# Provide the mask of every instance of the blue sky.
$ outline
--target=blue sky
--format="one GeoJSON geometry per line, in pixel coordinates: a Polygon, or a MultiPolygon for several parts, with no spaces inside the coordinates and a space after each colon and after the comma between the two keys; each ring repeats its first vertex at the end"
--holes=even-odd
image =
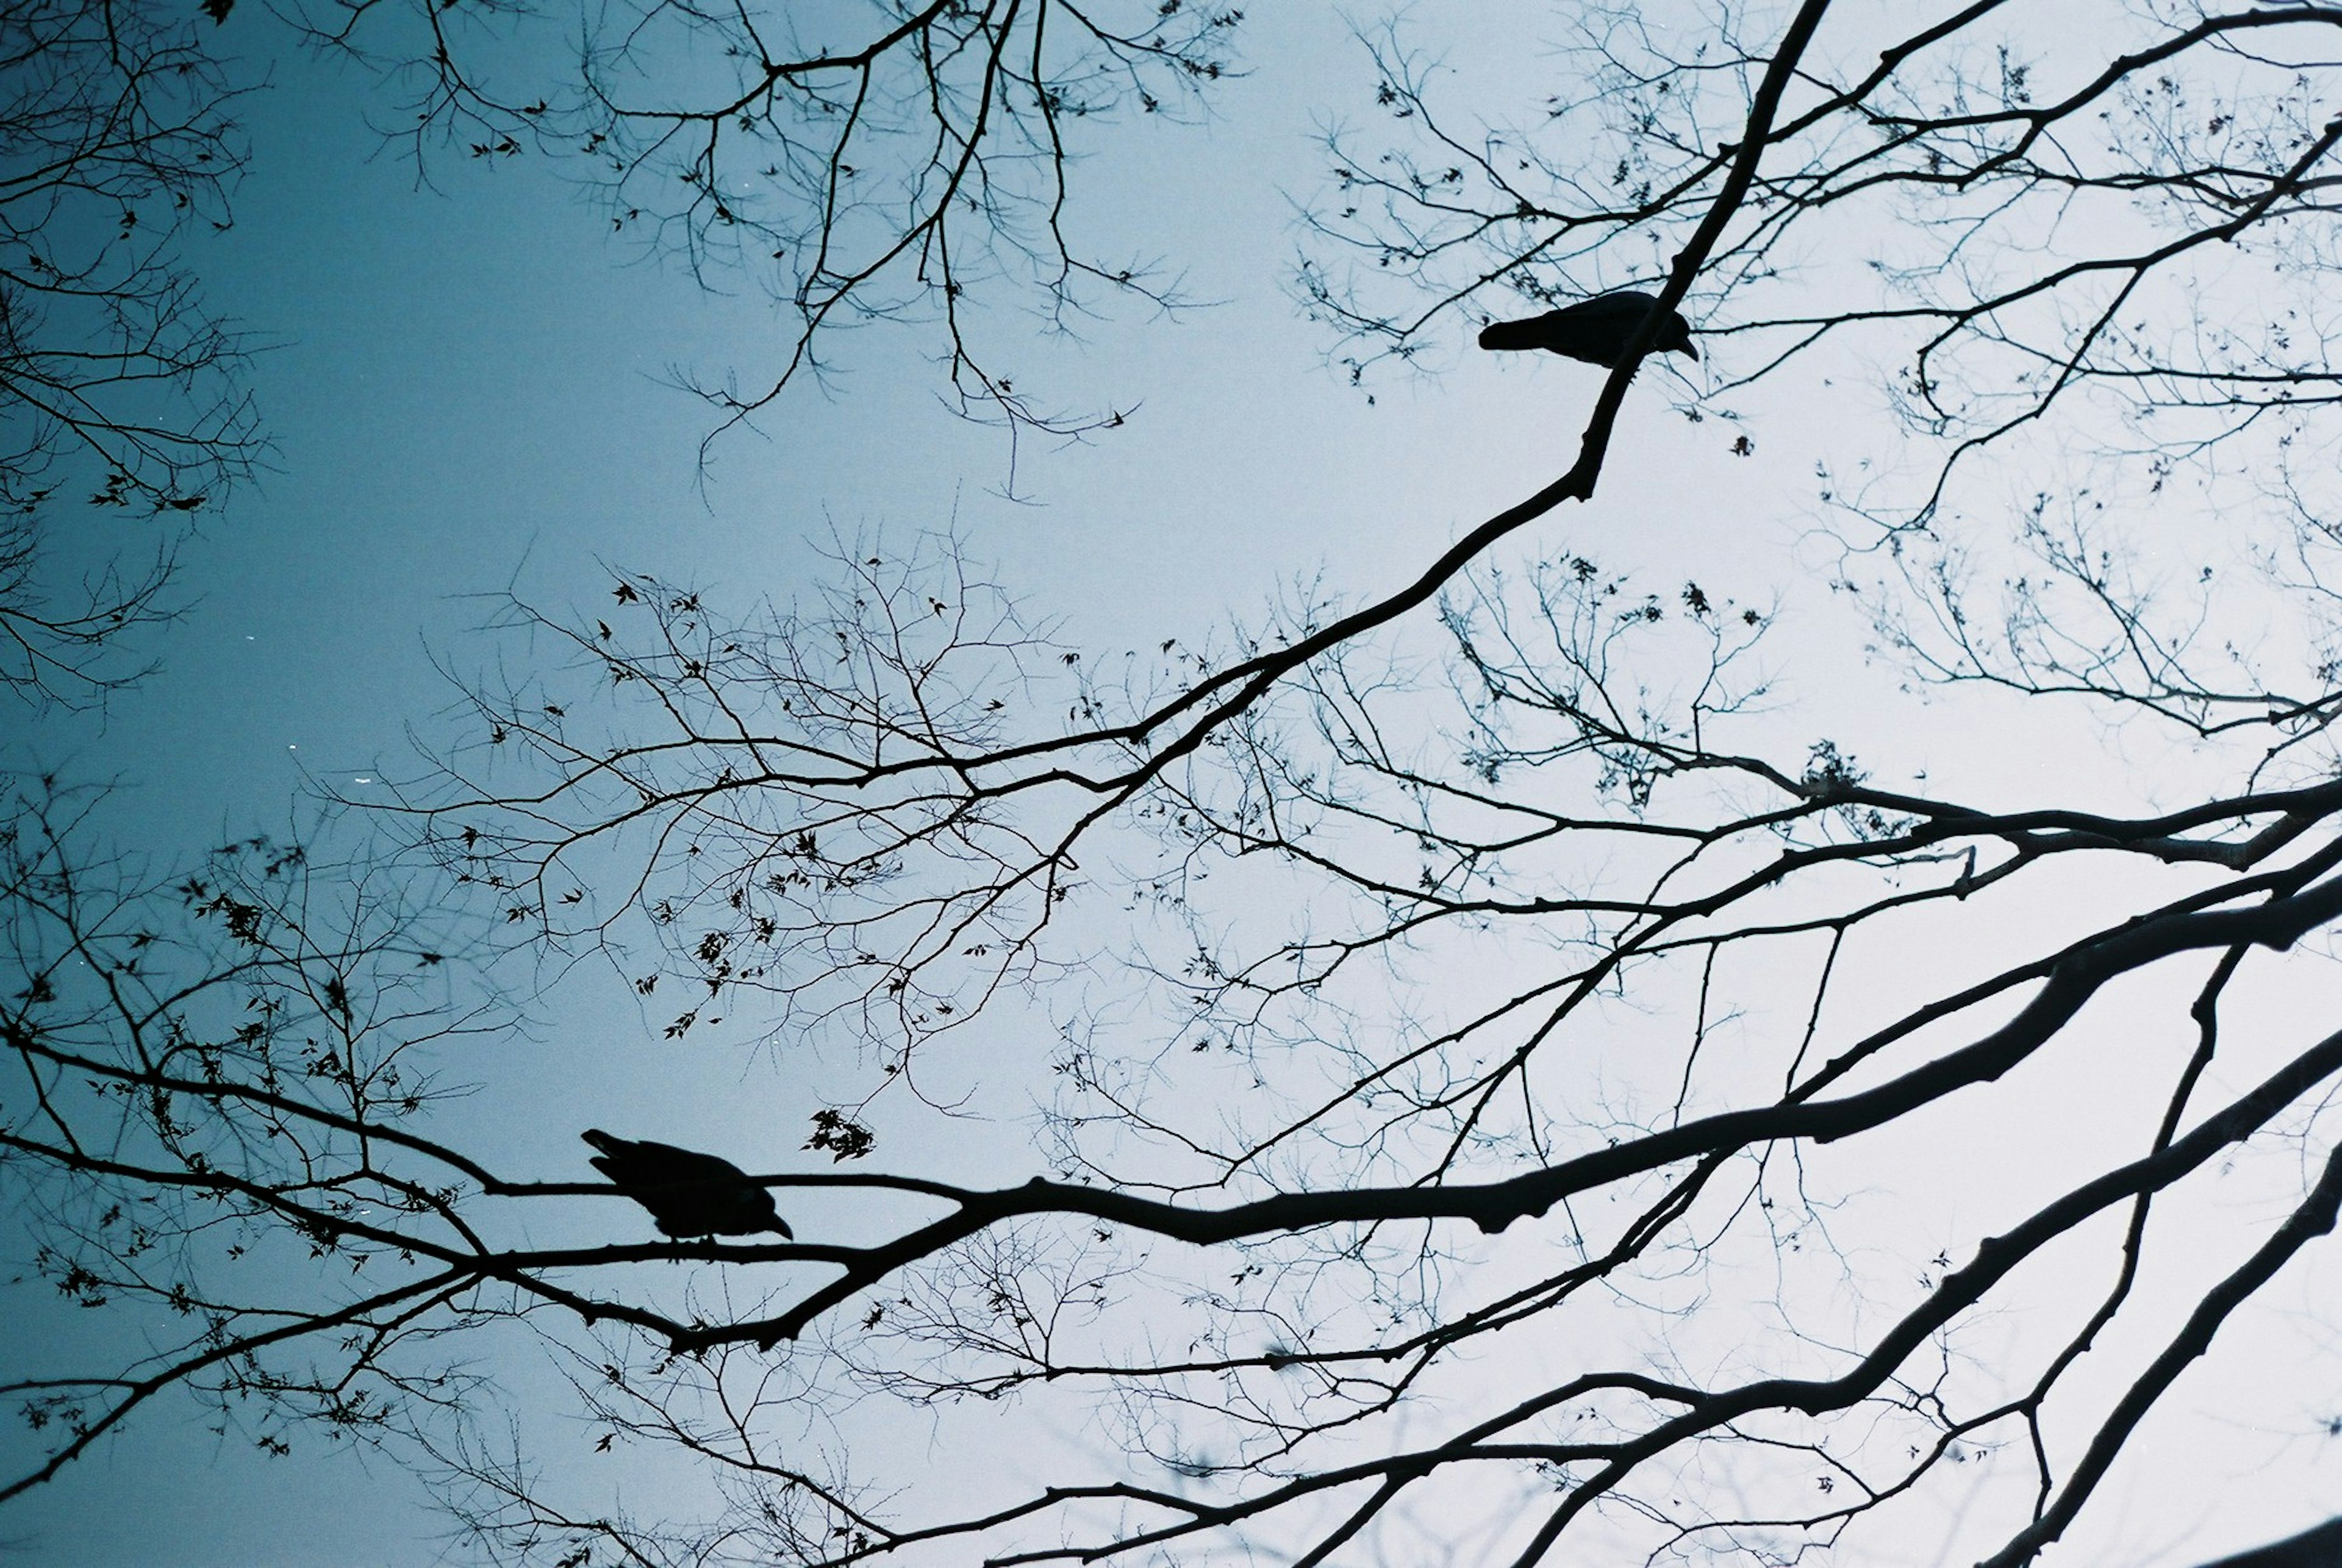
{"type": "MultiPolygon", "coordinates": [[[[1293,6],[1247,23],[1245,77],[1223,85],[1212,118],[1106,140],[1081,174],[1085,214],[1123,245],[1170,255],[1205,305],[1175,321],[1108,320],[1072,344],[1033,334],[1017,375],[1079,402],[1136,406],[1126,427],[1073,445],[1026,437],[1008,498],[1006,443],[940,406],[928,337],[884,324],[848,335],[832,394],[800,388],[698,464],[708,410],[671,385],[675,371],[754,375],[786,327],[747,282],[706,289],[619,237],[553,159],[445,160],[426,186],[377,135],[396,97],[351,67],[280,53],[246,115],[255,152],[232,229],[193,253],[215,303],[270,345],[251,369],[275,447],[275,465],[190,545],[183,582],[195,602],[155,641],[164,669],[98,715],[53,714],[9,737],[7,760],[124,784],[109,820],[120,839],[164,857],[312,819],[304,792],[317,783],[361,800],[452,724],[447,678],[496,655],[478,629],[507,586],[552,611],[594,611],[616,570],[651,570],[736,600],[788,602],[821,580],[826,543],[953,530],[1067,641],[1102,657],[1176,637],[1197,643],[1304,579],[1355,601],[1406,578],[1440,545],[1565,466],[1598,378],[1580,366],[1455,353],[1438,374],[1350,389],[1289,295],[1295,202],[1319,188],[1318,125],[1371,109],[1373,75],[1337,19],[1293,6]]],[[[311,1438],[276,1460],[171,1406],[0,1517],[0,1558],[73,1568],[145,1562],[306,1568],[473,1561],[408,1474],[311,1438]]],[[[1646,370],[1596,501],[1533,529],[1522,554],[1590,554],[1610,565],[1816,611],[1827,601],[1807,536],[1815,464],[1850,423],[1806,382],[1748,409],[1745,424],[1690,423],[1668,405],[1730,359],[1716,346],[1702,366],[1646,370]]],[[[544,1179],[585,1179],[575,1130],[590,1123],[792,1157],[821,1066],[644,1049],[656,1024],[602,974],[565,988],[502,1049],[495,1084],[453,1120],[544,1179]]],[[[1860,718],[1896,767],[1961,774],[1979,790],[2031,788],[2046,774],[2127,779],[2127,743],[2052,715],[1907,703],[1862,658],[1862,628],[1812,614],[1778,700],[1803,704],[1797,743],[1860,718]]],[[[1009,1180],[1032,1173],[1026,1130],[1007,1117],[920,1148],[926,1173],[1009,1180]]],[[[1456,42],[1506,89],[1534,93],[1540,54],[1497,28],[1456,42]]],[[[109,1325],[59,1308],[12,1331],[17,1350],[103,1344],[109,1325]]],[[[270,22],[255,6],[231,19],[267,55],[270,22]]],[[[869,1219],[815,1206],[816,1228],[869,1219]]]]}
{"type": "MultiPolygon", "coordinates": [[[[832,395],[802,388],[697,466],[707,409],[670,385],[675,370],[750,374],[786,326],[750,286],[714,294],[612,235],[570,170],[544,158],[433,164],[434,190],[375,132],[392,97],[354,68],[281,53],[245,113],[255,152],[230,233],[199,240],[193,255],[215,303],[268,345],[252,363],[275,460],[188,549],[181,583],[195,603],[155,643],[163,669],[98,716],[53,714],[11,744],[12,757],[125,784],[109,818],[121,839],[167,858],[255,830],[297,831],[313,781],[352,792],[411,764],[410,729],[429,735],[453,695],[437,667],[478,659],[485,596],[512,584],[550,607],[593,604],[615,567],[654,570],[737,596],[786,600],[810,584],[828,540],[952,528],[1076,644],[1109,650],[1209,634],[1231,612],[1248,615],[1297,574],[1355,595],[1376,588],[1539,474],[1574,438],[1571,401],[1587,386],[1563,370],[1470,364],[1454,381],[1385,385],[1372,407],[1322,363],[1325,337],[1301,321],[1283,285],[1294,246],[1290,198],[1317,179],[1316,114],[1367,97],[1362,55],[1330,19],[1286,17],[1255,25],[1249,77],[1226,85],[1216,118],[1108,145],[1081,177],[1096,222],[1173,255],[1206,306],[1174,321],[1106,321],[1082,345],[1033,343],[1036,370],[1066,395],[1139,404],[1126,428],[1070,447],[1028,439],[1017,456],[1018,501],[1003,498],[1007,444],[940,406],[927,338],[880,325],[850,335],[832,395]]],[[[313,1438],[275,1459],[174,1405],[13,1509],[0,1541],[43,1564],[413,1564],[469,1558],[398,1467],[313,1438]]],[[[548,1128],[525,1114],[500,1135],[540,1154],[547,1177],[581,1177],[571,1122],[626,1121],[628,1097],[671,1082],[631,1047],[640,1015],[591,1013],[543,1025],[603,1034],[600,1086],[548,1128]]],[[[704,1062],[682,1114],[636,1113],[633,1131],[696,1124],[741,1084],[737,1065],[704,1062]]],[[[44,1316],[19,1346],[103,1345],[107,1324],[44,1316]]],[[[258,50],[273,35],[258,14],[233,19],[258,50]]],[[[1635,517],[1636,534],[1686,525],[1673,518],[1635,517]]]]}

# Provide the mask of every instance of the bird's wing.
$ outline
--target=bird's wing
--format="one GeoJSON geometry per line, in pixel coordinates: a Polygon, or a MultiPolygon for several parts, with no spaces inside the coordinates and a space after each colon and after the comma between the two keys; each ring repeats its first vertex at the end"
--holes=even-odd
{"type": "Polygon", "coordinates": [[[580,1136],[603,1156],[590,1162],[616,1180],[666,1183],[688,1182],[744,1181],[746,1173],[730,1162],[715,1155],[655,1141],[624,1139],[597,1129],[586,1129],[580,1136]]]}
{"type": "Polygon", "coordinates": [[[717,1181],[746,1182],[746,1173],[732,1163],[716,1155],[663,1144],[646,1141],[636,1143],[634,1149],[646,1163],[655,1162],[659,1179],[669,1181],[717,1181]]]}

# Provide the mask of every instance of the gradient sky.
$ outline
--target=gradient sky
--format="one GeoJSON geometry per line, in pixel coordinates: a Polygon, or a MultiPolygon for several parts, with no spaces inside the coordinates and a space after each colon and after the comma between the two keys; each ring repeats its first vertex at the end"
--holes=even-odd
{"type": "MultiPolygon", "coordinates": [[[[1320,362],[1325,345],[1282,292],[1294,243],[1287,196],[1316,180],[1315,115],[1367,101],[1364,56],[1332,18],[1265,17],[1248,28],[1249,78],[1226,85],[1217,120],[1116,143],[1080,175],[1098,222],[1184,264],[1194,294],[1219,302],[1176,322],[1104,323],[1086,345],[1033,350],[1067,401],[1143,401],[1126,429],[1057,451],[1030,440],[1017,456],[1021,503],[1003,499],[1006,443],[941,408],[926,338],[881,326],[855,332],[832,397],[804,390],[696,467],[707,410],[669,385],[673,369],[747,374],[788,328],[750,287],[713,295],[628,246],[551,160],[434,164],[435,192],[369,126],[388,120],[392,93],[352,69],[278,49],[245,116],[255,149],[231,233],[199,243],[194,257],[215,304],[270,344],[251,374],[276,446],[275,469],[205,530],[181,579],[199,600],[159,641],[165,669],[96,720],[54,714],[9,749],[71,776],[122,779],[115,831],[165,856],[295,820],[305,778],[351,790],[408,762],[408,727],[428,728],[452,697],[434,658],[464,668],[486,594],[513,584],[553,608],[605,594],[608,563],[785,601],[807,583],[828,535],[954,528],[1083,645],[1121,647],[1202,632],[1319,566],[1346,593],[1371,591],[1540,474],[1576,434],[1549,410],[1585,383],[1476,365],[1458,383],[1386,389],[1372,409],[1320,362]]],[[[305,1441],[284,1460],[208,1433],[208,1414],[182,1406],[155,1413],[0,1520],[0,1553],[46,1564],[409,1564],[470,1559],[396,1467],[305,1441]]],[[[573,1129],[596,1118],[646,1134],[685,1136],[737,1080],[737,1067],[707,1064],[708,1093],[679,1117],[624,1109],[645,1067],[622,1044],[644,1025],[634,1014],[601,1025],[615,1044],[597,1088],[548,1130],[520,1121],[505,1138],[538,1142],[547,1174],[581,1177],[573,1129]]],[[[61,1317],[18,1345],[104,1342],[104,1326],[61,1317]]],[[[233,19],[257,52],[283,40],[257,11],[233,19]]]]}
{"type": "MultiPolygon", "coordinates": [[[[1099,225],[1184,264],[1192,294],[1218,303],[1174,322],[1108,322],[1080,345],[1038,343],[1024,379],[1140,407],[1126,429],[1057,449],[1029,440],[1018,457],[1019,501],[1002,497],[1006,443],[941,408],[925,337],[886,326],[854,333],[834,394],[800,391],[696,467],[706,409],[667,384],[672,368],[748,375],[787,330],[751,286],[715,294],[627,247],[549,159],[444,163],[431,190],[373,132],[395,99],[355,71],[293,54],[255,5],[231,19],[273,79],[246,112],[255,154],[232,229],[194,254],[215,302],[275,345],[253,363],[277,464],[189,549],[185,582],[200,598],[157,642],[165,669],[99,717],[53,714],[7,742],[7,761],[124,782],[115,831],[164,856],[297,819],[305,779],[364,796],[365,781],[397,774],[452,699],[438,664],[463,670],[482,655],[480,597],[512,585],[551,610],[594,603],[615,568],[653,570],[736,596],[786,601],[816,580],[826,538],[953,527],[1074,644],[1105,653],[1206,633],[1307,575],[1356,600],[1409,576],[1433,550],[1566,465],[1596,381],[1579,366],[1456,355],[1446,373],[1380,385],[1372,406],[1324,362],[1328,345],[1286,293],[1294,198],[1316,188],[1319,116],[1365,113],[1374,85],[1361,51],[1318,6],[1265,8],[1246,25],[1246,77],[1226,85],[1214,121],[1111,142],[1080,174],[1099,225]]],[[[305,1441],[289,1459],[266,1459],[181,1406],[155,1413],[0,1519],[0,1562],[399,1568],[473,1558],[397,1468],[305,1441]]],[[[1652,385],[1639,387],[1601,496],[1535,529],[1523,552],[1581,551],[1670,583],[1692,575],[1746,598],[1820,604],[1800,548],[1802,497],[1833,417],[1790,402],[1747,411],[1757,455],[1731,458],[1725,425],[1687,424],[1652,385]]],[[[532,1093],[465,1110],[545,1179],[584,1179],[575,1128],[592,1122],[739,1151],[766,1145],[763,1104],[794,1095],[725,1060],[644,1056],[640,1014],[597,993],[513,1044],[532,1093]]],[[[1892,725],[1904,769],[1965,767],[1981,789],[2034,783],[2050,750],[1977,747],[1974,714],[1910,708],[1892,725]]],[[[1860,673],[1859,629],[1816,617],[1800,644],[1839,677],[1783,688],[1818,716],[1882,713],[1893,683],[1860,673]]],[[[43,1359],[105,1330],[60,1313],[8,1335],[43,1359]]],[[[941,1155],[981,1174],[1021,1176],[1014,1131],[941,1155]]],[[[2007,740],[2058,721],[1997,714],[2007,740]]],[[[793,1156],[803,1111],[777,1113],[781,1150],[793,1156]]],[[[2239,1517],[2221,1541],[2240,1545],[2275,1533],[2239,1517]]],[[[2094,740],[2066,768],[2120,764],[2094,740]]],[[[2142,1515],[2123,1562],[2148,1560],[2142,1515]]],[[[1521,49],[1512,67],[1526,88],[1536,55],[1521,49]]]]}

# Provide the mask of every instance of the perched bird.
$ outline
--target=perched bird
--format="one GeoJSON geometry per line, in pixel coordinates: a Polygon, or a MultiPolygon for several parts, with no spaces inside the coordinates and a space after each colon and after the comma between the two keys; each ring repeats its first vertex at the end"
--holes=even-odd
{"type": "Polygon", "coordinates": [[[658,1143],[624,1139],[596,1129],[586,1129],[580,1136],[599,1153],[589,1163],[620,1190],[648,1211],[662,1233],[680,1237],[774,1232],[794,1240],[790,1227],[778,1216],[771,1193],[724,1158],[658,1143]]]}
{"type": "MultiPolygon", "coordinates": [[[[1544,350],[1607,368],[1616,366],[1630,338],[1657,303],[1656,295],[1635,290],[1621,290],[1586,299],[1532,318],[1488,325],[1478,335],[1478,345],[1486,350],[1544,350]]],[[[1700,356],[1691,342],[1688,325],[1680,314],[1669,312],[1660,324],[1652,352],[1681,352],[1696,361],[1700,356]]]]}

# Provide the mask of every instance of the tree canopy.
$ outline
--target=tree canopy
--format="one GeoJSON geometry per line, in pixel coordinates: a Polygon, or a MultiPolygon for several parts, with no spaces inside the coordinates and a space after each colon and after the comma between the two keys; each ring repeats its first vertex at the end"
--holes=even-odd
{"type": "MultiPolygon", "coordinates": [[[[1506,365],[1576,430],[1528,489],[1405,561],[1346,559],[1236,622],[1130,653],[959,534],[835,534],[820,585],[707,582],[618,562],[586,610],[499,594],[416,757],[297,837],[250,836],[166,871],[108,838],[96,790],[26,774],[4,840],[10,957],[0,1161],[38,1289],[136,1327],[117,1363],[28,1372],[10,1496],[51,1479],[158,1402],[210,1398],[274,1444],[316,1426],[378,1444],[421,1473],[490,1558],[562,1563],[1797,1561],[2030,1563],[2100,1532],[2125,1495],[2213,1483],[2187,1429],[2207,1409],[2280,1445],[2335,1433],[2331,1320],[2302,1310],[2274,1382],[2238,1349],[2317,1293],[2342,1197],[2330,975],[2342,882],[2332,284],[2342,9],[2313,5],[1615,5],[1468,21],[1409,15],[1359,39],[1373,118],[1328,122],[1288,284],[1361,396],[1411,385],[1421,420],[1485,324],[1636,290],[1647,307],[1590,363],[1506,365]],[[774,1235],[646,1233],[646,1177],[537,1164],[581,1131],[467,1114],[466,1097],[557,1101],[498,1047],[588,987],[655,1052],[710,1049],[789,1106],[757,1146],[670,1134],[711,1109],[641,1101],[594,1146],[657,1150],[788,1225],[774,1235]],[[1628,569],[1573,520],[1666,504],[1773,563],[1760,581],[1723,552],[1628,569]],[[1811,485],[1781,511],[1757,484],[1673,486],[1681,436],[1731,463],[1791,441],[1811,485]],[[579,1473],[579,1448],[628,1454],[623,1474],[579,1473]]],[[[524,13],[372,1],[295,18],[310,43],[385,67],[418,156],[584,158],[617,232],[772,292],[779,349],[708,395],[716,425],[784,420],[851,323],[926,336],[949,404],[1003,428],[1024,486],[1039,437],[1102,436],[1134,403],[1063,414],[997,366],[1109,300],[1184,309],[1176,268],[1085,245],[1083,163],[1160,110],[1207,115],[1247,25],[1235,10],[1037,2],[599,13],[574,76],[539,91],[524,13]]]]}

